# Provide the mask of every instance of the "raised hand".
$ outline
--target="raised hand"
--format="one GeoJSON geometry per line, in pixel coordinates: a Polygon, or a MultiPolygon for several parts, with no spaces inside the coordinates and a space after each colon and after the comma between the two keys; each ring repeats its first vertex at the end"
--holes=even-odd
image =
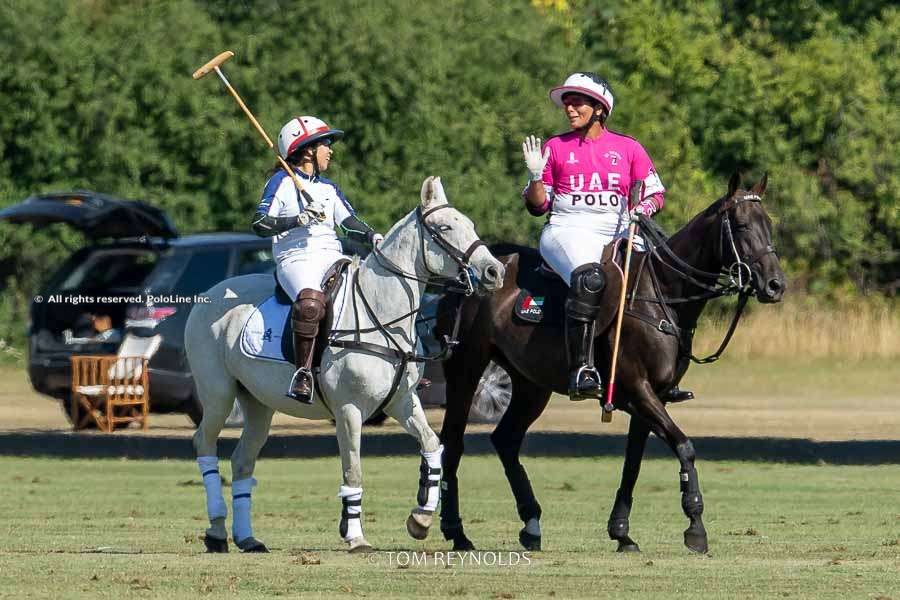
{"type": "Polygon", "coordinates": [[[550,149],[546,148],[542,155],[541,150],[541,139],[532,135],[525,138],[523,145],[523,153],[526,165],[531,175],[532,181],[537,181],[542,178],[543,172],[550,155],[550,149]]]}

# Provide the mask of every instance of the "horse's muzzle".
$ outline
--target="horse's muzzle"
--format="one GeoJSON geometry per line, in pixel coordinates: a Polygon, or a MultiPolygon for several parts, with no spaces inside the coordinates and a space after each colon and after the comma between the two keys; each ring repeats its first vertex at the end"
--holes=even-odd
{"type": "Polygon", "coordinates": [[[781,300],[786,289],[786,283],[782,278],[776,277],[768,280],[765,285],[760,288],[757,293],[757,299],[763,303],[775,303],[781,301],[781,300]]]}
{"type": "Polygon", "coordinates": [[[479,289],[489,293],[497,290],[501,288],[503,284],[505,273],[505,267],[498,261],[494,261],[484,267],[478,279],[479,289]]]}

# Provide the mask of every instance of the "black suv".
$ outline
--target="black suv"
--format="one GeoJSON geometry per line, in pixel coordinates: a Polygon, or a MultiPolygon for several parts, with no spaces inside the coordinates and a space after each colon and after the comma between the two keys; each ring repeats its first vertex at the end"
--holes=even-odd
{"type": "Polygon", "coordinates": [[[198,425],[203,412],[194,397],[194,388],[183,346],[184,328],[192,299],[225,278],[250,273],[270,273],[274,271],[270,241],[248,233],[210,233],[180,237],[163,211],[141,202],[124,200],[90,192],[35,195],[0,212],[0,220],[40,227],[62,221],[82,231],[92,242],[75,252],[54,274],[32,302],[27,371],[36,391],[61,399],[69,416],[71,370],[69,357],[74,354],[115,354],[124,334],[143,336],[162,335],[162,344],[150,360],[151,410],[156,413],[177,412],[186,413],[198,425]]]}

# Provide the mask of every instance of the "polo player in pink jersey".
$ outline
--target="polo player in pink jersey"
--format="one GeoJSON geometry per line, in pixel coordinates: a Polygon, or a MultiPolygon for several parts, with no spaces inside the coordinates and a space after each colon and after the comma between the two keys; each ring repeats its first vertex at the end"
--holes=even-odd
{"type": "MultiPolygon", "coordinates": [[[[541,149],[540,139],[530,135],[523,143],[523,154],[532,178],[523,192],[527,210],[535,216],[549,214],[540,239],[540,252],[543,259],[569,286],[566,308],[565,334],[570,372],[569,393],[571,399],[599,398],[603,383],[593,361],[594,322],[603,299],[605,280],[599,265],[604,247],[617,238],[626,236],[631,213],[636,212],[650,216],[663,208],[665,189],[647,152],[636,139],[608,130],[606,124],[614,106],[614,96],[608,83],[593,73],[580,72],[570,75],[563,85],[550,90],[550,99],[563,110],[572,131],[551,137],[541,149]],[[630,206],[628,191],[636,181],[642,182],[643,192],[637,206],[630,206]]],[[[669,401],[689,399],[691,393],[674,390],[669,401]]],[[[637,250],[643,250],[643,240],[635,235],[634,243],[637,250]]]]}

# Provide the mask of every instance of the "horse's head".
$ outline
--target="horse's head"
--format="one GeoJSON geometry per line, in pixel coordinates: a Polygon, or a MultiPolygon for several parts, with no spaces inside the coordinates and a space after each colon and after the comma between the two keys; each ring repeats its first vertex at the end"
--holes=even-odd
{"type": "Polygon", "coordinates": [[[423,181],[420,205],[417,209],[417,217],[424,230],[422,237],[424,248],[423,259],[426,270],[431,274],[446,278],[457,278],[463,287],[471,291],[491,292],[502,287],[505,268],[488,250],[477,234],[473,222],[448,202],[439,177],[430,176],[423,181]]]}
{"type": "Polygon", "coordinates": [[[747,277],[760,302],[769,303],[780,302],[786,287],[786,281],[772,242],[772,223],[762,203],[767,183],[766,175],[749,190],[740,190],[740,177],[734,173],[729,183],[728,195],[719,203],[718,212],[722,219],[722,231],[719,246],[720,258],[723,265],[730,265],[730,274],[743,284],[747,277]]]}

